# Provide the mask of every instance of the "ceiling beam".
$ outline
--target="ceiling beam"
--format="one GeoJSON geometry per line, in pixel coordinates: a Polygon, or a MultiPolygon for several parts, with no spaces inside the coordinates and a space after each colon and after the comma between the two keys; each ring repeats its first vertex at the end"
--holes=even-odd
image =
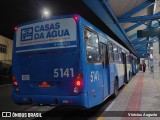
{"type": "Polygon", "coordinates": [[[149,51],[146,49],[137,49],[138,53],[147,53],[149,51]]]}
{"type": "Polygon", "coordinates": [[[135,33],[131,35],[130,34],[129,39],[135,38],[133,37],[137,37],[137,33],[135,33]]]}
{"type": "Polygon", "coordinates": [[[147,43],[153,43],[153,41],[148,41],[150,40],[146,39],[142,41],[136,41],[131,43],[134,45],[147,43]]]}
{"type": "Polygon", "coordinates": [[[125,29],[125,32],[128,32],[136,28],[145,23],[145,21],[140,21],[142,22],[137,22],[137,23],[125,29]]]}
{"type": "Polygon", "coordinates": [[[146,39],[142,41],[137,41],[131,43],[134,45],[146,43],[149,43],[149,40],[146,39]]]}
{"type": "Polygon", "coordinates": [[[108,2],[108,0],[99,0],[100,3],[106,6],[110,14],[112,14],[109,16],[113,18],[111,19],[116,23],[118,23],[118,20],[111,7],[108,2]]]}
{"type": "Polygon", "coordinates": [[[135,17],[125,18],[121,18],[120,17],[119,22],[124,23],[133,22],[137,22],[144,21],[145,22],[151,20],[160,19],[160,15],[149,15],[147,16],[141,16],[135,17]]]}
{"type": "MultiPolygon", "coordinates": [[[[140,21],[142,22],[137,22],[137,23],[133,25],[128,28],[125,29],[125,32],[128,32],[134,29],[143,24],[145,24],[146,21],[140,21]]],[[[159,12],[154,15],[160,15],[160,12],[159,12]]]]}
{"type": "Polygon", "coordinates": [[[140,49],[138,48],[143,48],[148,44],[146,43],[142,44],[139,44],[135,46],[136,50],[140,49]]]}
{"type": "Polygon", "coordinates": [[[140,41],[145,40],[147,39],[141,38],[137,38],[133,40],[132,39],[131,43],[139,42],[140,41]]]}
{"type": "Polygon", "coordinates": [[[144,50],[137,52],[140,54],[149,54],[148,51],[142,51],[144,50]]]}
{"type": "Polygon", "coordinates": [[[143,22],[145,21],[141,22],[138,22],[135,24],[129,27],[124,30],[126,32],[128,32],[136,28],[137,27],[138,27],[146,22],[143,22]]]}

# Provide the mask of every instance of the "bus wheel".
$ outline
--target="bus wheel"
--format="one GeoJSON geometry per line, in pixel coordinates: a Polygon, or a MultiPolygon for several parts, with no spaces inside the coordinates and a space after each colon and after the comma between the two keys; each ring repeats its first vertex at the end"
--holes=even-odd
{"type": "Polygon", "coordinates": [[[116,77],[114,85],[114,89],[113,98],[117,97],[118,93],[118,79],[116,77]]]}

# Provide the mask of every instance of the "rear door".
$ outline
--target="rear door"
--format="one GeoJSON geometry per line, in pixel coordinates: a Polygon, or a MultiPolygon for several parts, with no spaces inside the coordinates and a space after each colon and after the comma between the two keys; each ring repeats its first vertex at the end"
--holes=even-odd
{"type": "Polygon", "coordinates": [[[116,73],[115,70],[114,56],[113,47],[113,45],[111,41],[109,41],[107,45],[108,45],[108,52],[109,56],[108,54],[109,58],[109,79],[110,85],[109,89],[110,87],[109,91],[110,95],[113,94],[114,90],[114,86],[115,78],[116,75],[114,74],[116,73]]]}
{"type": "Polygon", "coordinates": [[[107,95],[108,97],[109,91],[109,85],[110,83],[108,79],[109,78],[108,75],[109,68],[108,65],[109,61],[108,58],[107,45],[106,45],[102,43],[100,43],[101,58],[102,62],[102,69],[103,81],[104,95],[104,99],[107,95]]]}
{"type": "Polygon", "coordinates": [[[126,53],[122,52],[122,58],[123,56],[122,60],[123,58],[124,70],[124,83],[128,82],[127,81],[127,64],[126,57],[126,53]]]}

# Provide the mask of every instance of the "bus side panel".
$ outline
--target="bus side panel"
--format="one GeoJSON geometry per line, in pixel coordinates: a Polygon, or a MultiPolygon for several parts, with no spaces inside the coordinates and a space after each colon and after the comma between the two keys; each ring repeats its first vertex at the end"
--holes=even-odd
{"type": "Polygon", "coordinates": [[[90,63],[92,64],[87,63],[86,52],[86,45],[84,37],[84,28],[83,24],[90,25],[86,21],[82,19],[81,22],[80,34],[81,38],[80,43],[80,49],[81,47],[80,52],[81,54],[80,59],[81,57],[82,70],[84,81],[84,86],[83,90],[86,90],[87,92],[87,100],[88,108],[92,107],[101,103],[102,102],[103,102],[104,93],[103,90],[103,77],[102,64],[100,63],[90,63]]]}
{"type": "Polygon", "coordinates": [[[125,71],[124,64],[122,63],[116,63],[116,65],[117,69],[116,67],[118,75],[116,76],[118,76],[118,80],[119,84],[118,83],[119,87],[119,88],[124,84],[125,80],[125,71]]]}
{"type": "Polygon", "coordinates": [[[84,104],[85,102],[84,106],[87,108],[89,108],[88,97],[88,92],[87,94],[88,85],[87,87],[88,82],[86,78],[87,78],[86,69],[87,69],[86,66],[86,57],[85,53],[86,55],[85,46],[84,38],[83,35],[84,37],[83,24],[82,23],[83,19],[80,19],[82,20],[78,22],[78,26],[79,38],[78,36],[79,40],[80,50],[79,48],[80,52],[80,61],[79,59],[80,63],[80,67],[79,65],[80,69],[79,67],[80,72],[83,74],[83,83],[84,81],[83,86],[83,91],[81,92],[85,93],[85,98],[83,102],[84,104]]]}
{"type": "Polygon", "coordinates": [[[87,76],[86,80],[87,78],[88,88],[88,92],[87,90],[88,95],[89,107],[92,107],[99,104],[103,101],[103,75],[101,63],[100,65],[89,64],[85,67],[87,67],[87,76]]]}
{"type": "Polygon", "coordinates": [[[119,63],[113,62],[115,63],[111,63],[109,64],[110,74],[109,72],[110,76],[110,94],[111,96],[114,92],[114,85],[116,77],[118,77],[118,88],[120,88],[124,83],[124,64],[120,63],[119,63]]]}
{"type": "Polygon", "coordinates": [[[110,86],[110,94],[111,96],[114,92],[114,85],[115,79],[115,75],[117,75],[117,72],[115,71],[117,71],[114,63],[110,63],[109,66],[109,72],[110,86]]]}

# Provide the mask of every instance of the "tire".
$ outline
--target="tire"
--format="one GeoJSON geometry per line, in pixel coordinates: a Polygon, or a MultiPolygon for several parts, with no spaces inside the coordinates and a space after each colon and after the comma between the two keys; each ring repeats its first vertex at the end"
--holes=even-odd
{"type": "Polygon", "coordinates": [[[114,97],[112,98],[116,98],[118,95],[118,79],[115,79],[114,88],[114,92],[112,96],[114,97]]]}

